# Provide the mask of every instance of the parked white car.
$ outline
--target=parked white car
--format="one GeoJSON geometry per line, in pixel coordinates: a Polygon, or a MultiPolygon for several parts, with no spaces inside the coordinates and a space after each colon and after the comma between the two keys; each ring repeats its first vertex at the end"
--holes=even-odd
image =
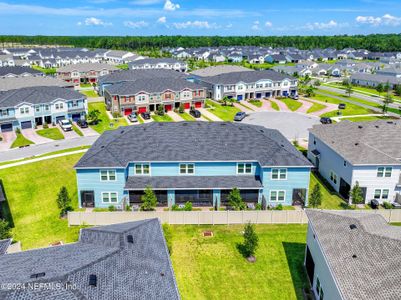
{"type": "Polygon", "coordinates": [[[72,125],[70,121],[68,120],[59,120],[58,122],[60,126],[63,131],[71,131],[72,129],[72,125]]]}

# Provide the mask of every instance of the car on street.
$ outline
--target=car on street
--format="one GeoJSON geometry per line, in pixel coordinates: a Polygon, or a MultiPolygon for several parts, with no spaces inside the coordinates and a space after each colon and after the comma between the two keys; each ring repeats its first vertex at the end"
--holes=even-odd
{"type": "Polygon", "coordinates": [[[342,103],[341,102],[338,106],[338,109],[345,109],[346,108],[346,104],[342,103]]]}
{"type": "Polygon", "coordinates": [[[65,131],[71,131],[72,129],[72,125],[70,121],[65,119],[63,120],[59,120],[58,123],[62,130],[65,131]]]}
{"type": "Polygon", "coordinates": [[[190,111],[190,115],[191,115],[195,118],[200,118],[201,116],[201,112],[198,110],[192,108],[190,111]]]}
{"type": "Polygon", "coordinates": [[[332,120],[330,118],[326,117],[322,117],[320,120],[321,123],[324,124],[332,124],[332,120]]]}
{"type": "Polygon", "coordinates": [[[130,122],[135,123],[133,122],[138,122],[137,115],[134,113],[130,113],[132,114],[128,115],[128,117],[127,117],[130,122]]]}
{"type": "Polygon", "coordinates": [[[141,117],[145,120],[149,120],[151,117],[149,112],[143,112],[142,114],[141,112],[141,117]]]}
{"type": "Polygon", "coordinates": [[[243,120],[246,116],[246,113],[244,112],[238,112],[234,117],[234,121],[238,121],[239,122],[243,120]]]}
{"type": "Polygon", "coordinates": [[[88,128],[88,124],[86,120],[80,119],[77,121],[77,125],[81,128],[88,128]]]}

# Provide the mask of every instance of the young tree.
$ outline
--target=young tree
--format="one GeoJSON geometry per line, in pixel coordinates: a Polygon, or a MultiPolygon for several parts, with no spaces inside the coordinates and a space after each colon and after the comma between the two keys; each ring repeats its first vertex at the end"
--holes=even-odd
{"type": "Polygon", "coordinates": [[[349,79],[343,79],[342,84],[344,86],[348,86],[350,83],[349,79]]]}
{"type": "Polygon", "coordinates": [[[349,98],[353,92],[353,87],[351,83],[347,85],[345,89],[345,91],[349,98]]]}
{"type": "Polygon", "coordinates": [[[321,84],[319,80],[315,80],[313,84],[314,87],[316,88],[320,86],[321,84]]]}
{"type": "Polygon", "coordinates": [[[161,104],[157,107],[157,112],[156,110],[157,115],[162,116],[164,116],[165,112],[164,106],[165,105],[161,104]]]}
{"type": "Polygon", "coordinates": [[[395,95],[400,96],[401,96],[401,84],[399,84],[394,87],[394,91],[395,95]]]}
{"type": "Polygon", "coordinates": [[[99,110],[96,109],[94,110],[89,111],[88,115],[87,116],[87,120],[89,124],[96,124],[98,123],[100,114],[101,114],[99,110]]]}
{"type": "Polygon", "coordinates": [[[383,101],[382,110],[383,114],[386,114],[387,113],[389,104],[393,102],[393,97],[389,94],[391,93],[387,93],[383,101]]]}
{"type": "Polygon", "coordinates": [[[231,192],[229,193],[228,198],[229,203],[231,207],[232,207],[236,210],[244,210],[245,208],[245,204],[243,201],[238,188],[233,188],[231,192]]]}
{"type": "Polygon", "coordinates": [[[231,106],[234,106],[234,102],[237,101],[233,98],[228,98],[227,100],[228,104],[229,102],[231,106]]]}
{"type": "Polygon", "coordinates": [[[350,192],[350,199],[351,203],[355,204],[359,204],[363,203],[364,199],[363,198],[363,194],[358,182],[357,180],[355,184],[353,187],[350,192]]]}
{"type": "Polygon", "coordinates": [[[305,93],[307,97],[311,97],[315,95],[315,88],[313,86],[309,86],[305,91],[305,93]]]}
{"type": "Polygon", "coordinates": [[[316,208],[321,205],[322,198],[321,189],[320,191],[320,186],[319,184],[315,184],[311,193],[309,201],[309,205],[314,208],[316,208]]]}
{"type": "Polygon", "coordinates": [[[379,94],[380,97],[382,92],[383,94],[384,89],[383,84],[381,83],[380,83],[376,86],[376,90],[379,94]]]}
{"type": "Polygon", "coordinates": [[[179,108],[179,112],[180,114],[184,113],[185,109],[183,104],[180,104],[179,108]]]}
{"type": "Polygon", "coordinates": [[[141,196],[142,205],[141,206],[141,210],[144,211],[153,211],[157,204],[157,198],[155,194],[150,186],[149,186],[145,188],[144,195],[141,196]]]}
{"type": "Polygon", "coordinates": [[[71,199],[69,196],[69,194],[67,188],[64,186],[62,186],[59,191],[58,195],[57,196],[57,203],[58,207],[60,210],[60,216],[64,216],[68,211],[72,210],[71,203],[71,199]]]}
{"type": "Polygon", "coordinates": [[[11,238],[11,229],[8,222],[5,220],[0,219],[0,240],[5,239],[11,238]]]}
{"type": "Polygon", "coordinates": [[[383,87],[383,91],[385,92],[389,92],[390,88],[390,85],[388,81],[387,81],[385,85],[383,87]]]}
{"type": "Polygon", "coordinates": [[[228,96],[224,96],[222,100],[223,104],[223,106],[226,106],[228,101],[229,101],[229,100],[228,96]]]}
{"type": "Polygon", "coordinates": [[[243,249],[243,253],[246,258],[254,258],[255,253],[258,247],[258,237],[255,231],[254,225],[249,222],[245,225],[244,229],[244,233],[243,237],[244,237],[243,249]]]}

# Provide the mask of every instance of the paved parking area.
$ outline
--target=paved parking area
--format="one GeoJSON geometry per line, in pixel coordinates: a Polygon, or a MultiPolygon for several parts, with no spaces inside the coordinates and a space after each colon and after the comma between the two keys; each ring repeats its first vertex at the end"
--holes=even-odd
{"type": "Polygon", "coordinates": [[[11,131],[7,132],[2,132],[1,134],[3,139],[4,140],[0,141],[0,151],[4,151],[10,149],[10,148],[12,144],[16,138],[16,135],[14,131],[11,131]]]}
{"type": "Polygon", "coordinates": [[[292,112],[255,112],[246,117],[242,122],[244,123],[263,126],[267,128],[278,129],[288,140],[300,139],[304,139],[308,138],[308,129],[314,125],[321,123],[318,117],[303,114],[292,112]]]}
{"type": "Polygon", "coordinates": [[[51,142],[54,140],[50,139],[41,136],[37,134],[33,128],[28,128],[30,129],[23,129],[21,132],[24,137],[36,144],[41,144],[51,142]]]}
{"type": "Polygon", "coordinates": [[[76,123],[74,123],[77,127],[83,134],[85,136],[96,136],[100,134],[98,133],[90,127],[88,126],[87,128],[83,128],[79,127],[76,123]]]}
{"type": "Polygon", "coordinates": [[[70,139],[79,137],[79,136],[74,130],[68,131],[64,131],[58,124],[57,126],[61,132],[64,136],[65,139],[70,139]]]}

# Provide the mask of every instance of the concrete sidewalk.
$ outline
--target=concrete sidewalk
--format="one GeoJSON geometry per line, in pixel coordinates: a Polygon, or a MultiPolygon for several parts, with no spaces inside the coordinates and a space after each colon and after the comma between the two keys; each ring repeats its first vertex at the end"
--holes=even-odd
{"type": "Polygon", "coordinates": [[[201,114],[205,116],[211,120],[213,121],[222,122],[223,120],[218,117],[217,116],[206,109],[204,108],[198,108],[198,109],[201,113],[201,114]]]}

